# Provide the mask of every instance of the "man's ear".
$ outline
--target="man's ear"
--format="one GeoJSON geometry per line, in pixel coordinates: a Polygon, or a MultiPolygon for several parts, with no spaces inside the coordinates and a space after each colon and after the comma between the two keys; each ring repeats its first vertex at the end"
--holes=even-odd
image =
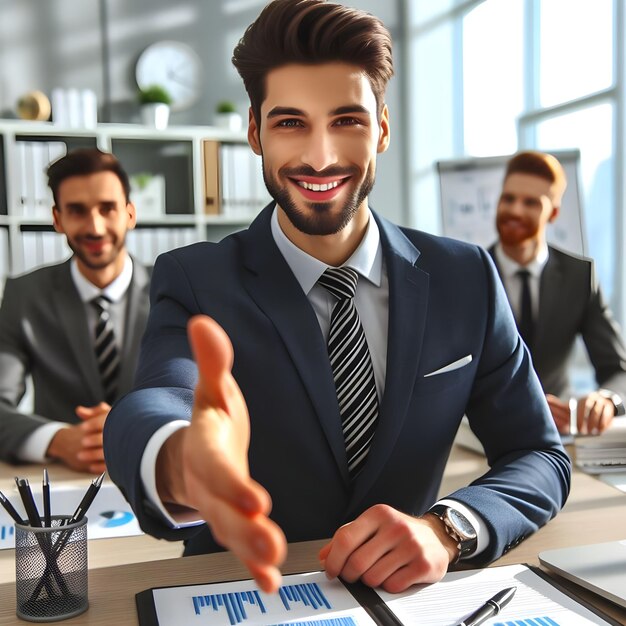
{"type": "Polygon", "coordinates": [[[551,214],[548,220],[549,223],[553,223],[557,218],[560,212],[560,207],[556,206],[553,206],[551,214]]]}
{"type": "Polygon", "coordinates": [[[260,155],[262,154],[260,138],[259,133],[260,129],[258,125],[253,112],[252,107],[250,107],[249,110],[248,140],[250,146],[255,154],[260,155]]]}
{"type": "Polygon", "coordinates": [[[52,208],[52,212],[53,226],[55,231],[62,234],[65,232],[60,222],[59,217],[59,210],[55,204],[52,208]]]}
{"type": "Polygon", "coordinates": [[[388,108],[386,104],[382,108],[379,124],[379,135],[377,148],[377,152],[381,153],[386,151],[389,145],[390,138],[389,115],[388,108]]]}
{"type": "Polygon", "coordinates": [[[136,208],[133,202],[127,202],[126,209],[129,219],[127,228],[130,230],[134,229],[136,225],[137,219],[136,208]]]}

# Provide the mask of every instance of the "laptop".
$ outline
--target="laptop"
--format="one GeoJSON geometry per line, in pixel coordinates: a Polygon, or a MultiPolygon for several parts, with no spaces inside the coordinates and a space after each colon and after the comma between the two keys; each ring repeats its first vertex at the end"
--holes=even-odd
{"type": "Polygon", "coordinates": [[[549,570],[621,606],[626,608],[626,538],[625,540],[543,551],[539,553],[539,562],[549,570]]]}

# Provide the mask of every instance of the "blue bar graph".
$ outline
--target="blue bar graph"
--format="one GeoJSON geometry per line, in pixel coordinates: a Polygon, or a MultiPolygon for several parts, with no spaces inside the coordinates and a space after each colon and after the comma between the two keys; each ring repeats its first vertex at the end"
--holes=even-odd
{"type": "Polygon", "coordinates": [[[542,617],[528,618],[529,619],[511,621],[501,622],[497,622],[492,626],[561,626],[551,618],[547,616],[542,617]]]}
{"type": "Polygon", "coordinates": [[[192,597],[195,614],[200,616],[202,607],[212,608],[213,612],[223,610],[227,613],[231,626],[241,623],[247,619],[247,614],[245,604],[256,607],[260,613],[266,613],[266,608],[257,590],[252,591],[234,592],[222,594],[212,594],[192,597]]]}
{"type": "MultiPolygon", "coordinates": [[[[226,612],[231,626],[235,626],[248,619],[248,613],[252,607],[262,615],[268,612],[257,590],[192,596],[193,607],[196,615],[201,615],[203,609],[215,612],[226,612]]],[[[280,587],[279,596],[286,611],[291,611],[293,605],[300,603],[315,610],[333,608],[317,583],[306,583],[280,587]]],[[[300,622],[304,626],[356,626],[353,620],[345,621],[346,618],[338,618],[334,620],[321,620],[310,622],[300,622]]]]}
{"type": "Polygon", "coordinates": [[[0,541],[3,541],[9,537],[13,536],[14,534],[14,526],[10,526],[2,525],[0,527],[0,541]]]}
{"type": "Polygon", "coordinates": [[[301,602],[306,606],[310,606],[316,610],[323,606],[328,609],[332,608],[322,591],[317,583],[307,583],[303,584],[290,585],[284,586],[279,589],[279,595],[287,612],[291,610],[291,604],[301,602]]]}

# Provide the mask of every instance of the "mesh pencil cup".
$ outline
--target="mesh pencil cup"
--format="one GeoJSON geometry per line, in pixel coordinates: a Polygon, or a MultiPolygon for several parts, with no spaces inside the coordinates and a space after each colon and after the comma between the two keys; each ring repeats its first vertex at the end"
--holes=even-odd
{"type": "Polygon", "coordinates": [[[66,619],[82,613],[88,609],[87,517],[69,525],[60,525],[66,523],[70,516],[52,516],[52,527],[37,528],[25,525],[15,524],[16,532],[15,539],[17,616],[25,620],[35,622],[50,622],[66,619]]]}

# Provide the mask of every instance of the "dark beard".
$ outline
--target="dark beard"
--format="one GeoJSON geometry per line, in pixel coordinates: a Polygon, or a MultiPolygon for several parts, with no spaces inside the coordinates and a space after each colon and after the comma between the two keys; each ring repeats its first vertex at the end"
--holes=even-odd
{"type": "Polygon", "coordinates": [[[114,263],[125,246],[125,236],[121,243],[117,239],[114,243],[112,252],[110,256],[98,260],[94,260],[87,255],[83,253],[79,245],[75,245],[74,242],[67,238],[67,242],[74,255],[83,263],[83,265],[92,270],[98,270],[103,269],[114,263]]]}
{"type": "MultiPolygon", "coordinates": [[[[311,235],[330,235],[338,233],[350,223],[362,203],[369,195],[373,188],[375,179],[370,167],[362,184],[350,195],[338,216],[329,213],[333,203],[322,202],[318,203],[308,201],[308,205],[312,210],[314,215],[307,215],[300,211],[287,188],[280,186],[278,182],[267,174],[263,163],[263,177],[269,193],[283,210],[294,227],[304,234],[311,235]]],[[[316,177],[355,175],[359,172],[356,168],[329,168],[322,172],[317,172],[307,167],[280,170],[280,176],[293,176],[298,175],[316,177]]]]}

